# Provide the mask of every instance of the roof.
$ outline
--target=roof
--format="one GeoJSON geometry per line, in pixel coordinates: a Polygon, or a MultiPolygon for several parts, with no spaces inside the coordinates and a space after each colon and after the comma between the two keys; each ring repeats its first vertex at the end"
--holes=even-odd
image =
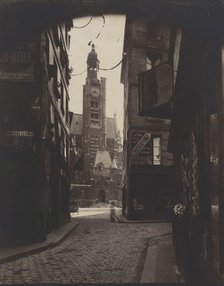
{"type": "Polygon", "coordinates": [[[83,116],[82,114],[78,114],[74,113],[73,116],[73,117],[70,129],[71,134],[78,135],[78,134],[82,135],[82,128],[83,116]]]}
{"type": "Polygon", "coordinates": [[[98,150],[96,154],[95,162],[94,166],[95,168],[98,164],[102,163],[104,166],[104,168],[110,168],[112,163],[111,160],[109,152],[105,150],[101,151],[98,150]]]}
{"type": "MultiPolygon", "coordinates": [[[[82,128],[83,116],[84,115],[75,113],[74,112],[73,117],[70,130],[71,134],[78,135],[78,134],[82,135],[82,128]]],[[[114,118],[106,118],[106,138],[115,139],[116,137],[116,131],[115,122],[114,118]]]]}

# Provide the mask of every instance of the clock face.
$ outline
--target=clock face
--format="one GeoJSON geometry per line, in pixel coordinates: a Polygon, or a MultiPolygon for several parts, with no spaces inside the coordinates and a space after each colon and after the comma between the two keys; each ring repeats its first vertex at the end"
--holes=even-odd
{"type": "Polygon", "coordinates": [[[90,91],[91,95],[95,96],[99,96],[100,92],[100,90],[96,87],[91,87],[90,91]]]}

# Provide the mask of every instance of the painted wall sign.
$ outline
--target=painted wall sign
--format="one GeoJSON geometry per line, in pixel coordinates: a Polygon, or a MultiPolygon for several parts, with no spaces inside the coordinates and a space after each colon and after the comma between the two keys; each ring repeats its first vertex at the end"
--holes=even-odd
{"type": "Polygon", "coordinates": [[[18,45],[17,46],[6,49],[1,49],[0,52],[0,80],[3,81],[33,81],[34,79],[34,64],[35,46],[33,43],[27,44],[23,43],[18,45]]]}
{"type": "Polygon", "coordinates": [[[149,133],[145,133],[137,143],[132,150],[132,155],[133,157],[137,155],[138,153],[139,155],[139,153],[149,141],[151,138],[151,134],[149,133]]]}
{"type": "Polygon", "coordinates": [[[171,65],[164,63],[152,69],[142,73],[138,74],[139,86],[139,111],[141,115],[148,115],[153,108],[160,106],[167,103],[172,96],[173,84],[173,74],[171,65]]]}
{"type": "Polygon", "coordinates": [[[131,137],[132,135],[131,143],[132,141],[131,160],[132,158],[131,163],[133,165],[149,165],[152,163],[152,159],[151,140],[151,133],[143,131],[133,131],[131,137]]]}

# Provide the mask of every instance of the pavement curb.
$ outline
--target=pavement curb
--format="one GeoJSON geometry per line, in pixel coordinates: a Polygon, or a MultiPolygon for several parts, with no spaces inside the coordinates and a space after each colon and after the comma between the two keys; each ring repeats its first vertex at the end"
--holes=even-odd
{"type": "Polygon", "coordinates": [[[121,223],[171,223],[171,221],[163,219],[159,220],[132,220],[134,221],[130,220],[126,220],[125,218],[120,218],[119,216],[115,215],[114,216],[114,217],[116,221],[116,222],[121,223]]]}
{"type": "Polygon", "coordinates": [[[176,270],[176,266],[174,262],[175,260],[175,255],[174,250],[172,244],[172,237],[165,234],[160,236],[150,238],[147,245],[147,252],[145,261],[141,277],[141,283],[145,284],[146,283],[170,283],[175,284],[180,282],[177,279],[176,270]]]}
{"type": "MultiPolygon", "coordinates": [[[[168,281],[168,283],[176,284],[184,284],[184,279],[176,263],[174,263],[175,258],[174,247],[171,241],[169,247],[171,251],[172,248],[172,254],[169,255],[169,264],[173,265],[170,267],[170,273],[166,275],[166,279],[162,280],[160,276],[160,282],[157,281],[156,273],[157,271],[156,266],[157,256],[156,249],[160,247],[160,243],[167,239],[172,241],[173,233],[172,232],[168,233],[165,233],[159,236],[151,237],[147,243],[147,247],[145,255],[145,261],[141,272],[140,283],[146,284],[151,283],[164,283],[168,281]],[[149,268],[153,274],[154,275],[149,276],[149,268]],[[149,266],[150,263],[150,268],[149,266]]],[[[114,220],[118,223],[172,223],[168,220],[156,220],[134,221],[129,221],[119,215],[114,214],[114,220]]]]}
{"type": "MultiPolygon", "coordinates": [[[[57,234],[50,233],[49,236],[50,238],[45,241],[31,246],[27,246],[30,249],[17,250],[17,253],[5,255],[5,257],[0,258],[0,264],[2,264],[8,262],[30,255],[35,254],[40,252],[57,246],[65,240],[70,234],[79,224],[79,222],[76,222],[71,225],[72,226],[68,225],[67,227],[71,226],[70,227],[70,228],[63,230],[63,232],[57,236],[57,234]],[[56,238],[51,238],[51,236],[54,236],[55,234],[56,238]]],[[[60,231],[61,228],[60,228],[56,230],[56,233],[60,231]]],[[[24,248],[26,248],[26,247],[25,245],[24,248]]]]}

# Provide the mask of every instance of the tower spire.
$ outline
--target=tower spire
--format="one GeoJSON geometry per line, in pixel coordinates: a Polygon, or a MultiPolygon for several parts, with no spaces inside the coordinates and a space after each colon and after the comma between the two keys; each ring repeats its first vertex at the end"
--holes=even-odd
{"type": "Polygon", "coordinates": [[[87,78],[97,78],[97,73],[99,69],[99,65],[100,61],[98,59],[97,54],[95,50],[95,45],[93,42],[91,46],[92,47],[90,53],[88,54],[87,61],[87,78]]]}

